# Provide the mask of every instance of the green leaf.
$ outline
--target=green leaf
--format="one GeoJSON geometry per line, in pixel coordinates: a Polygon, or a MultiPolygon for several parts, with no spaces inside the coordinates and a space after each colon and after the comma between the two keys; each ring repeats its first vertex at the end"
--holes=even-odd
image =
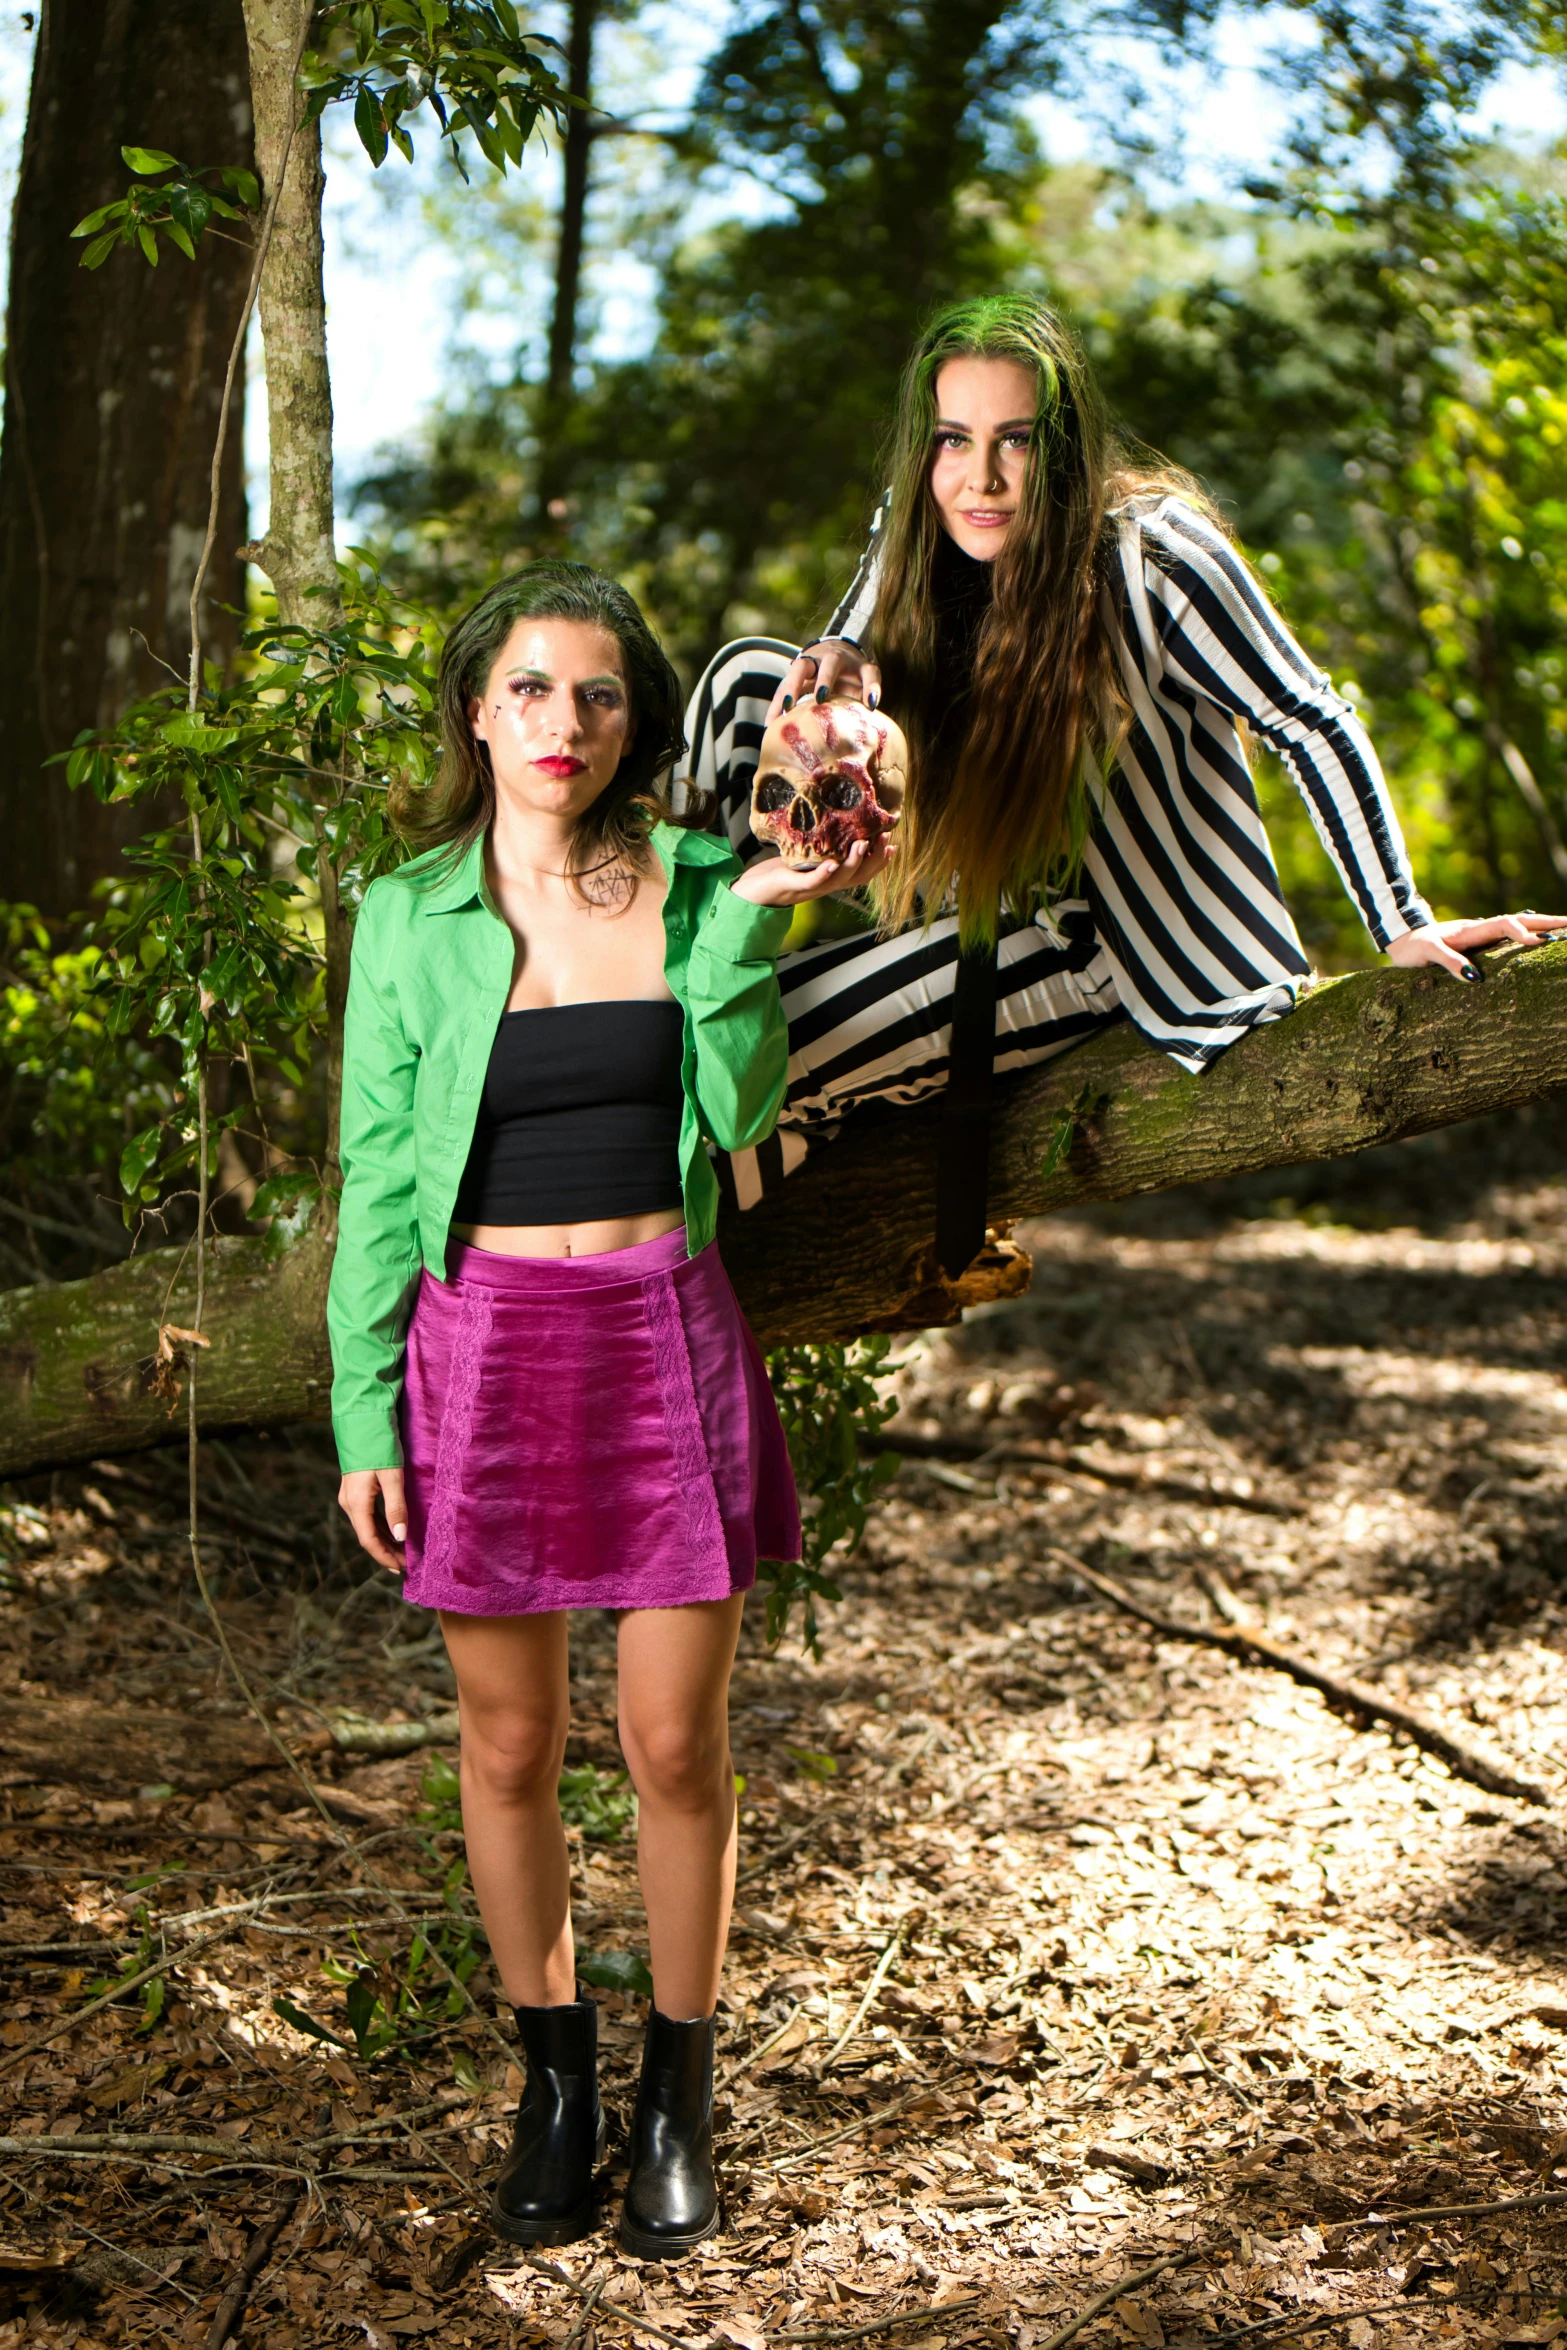
{"type": "Polygon", "coordinates": [[[275,1995],[271,2003],[274,2014],[303,2034],[352,2054],[349,2044],[320,2024],[284,1995],[275,1995]]]}
{"type": "Polygon", "coordinates": [[[158,730],[160,738],[174,747],[200,753],[216,754],[232,746],[239,738],[241,730],[235,727],[215,727],[182,711],[170,717],[158,730]]]}
{"type": "Polygon", "coordinates": [[[151,228],[145,224],[139,224],[136,232],[137,238],[144,256],[152,267],[157,267],[159,258],[155,236],[151,228]]]}
{"type": "Polygon", "coordinates": [[[127,1144],[121,1156],[119,1174],[122,1188],[127,1195],[135,1193],[158,1154],[163,1131],[162,1121],[144,1130],[127,1144]]]}
{"type": "Polygon", "coordinates": [[[1071,1111],[1066,1111],[1053,1130],[1040,1162],[1040,1178],[1045,1181],[1064,1165],[1069,1155],[1075,1130],[1075,1121],[1071,1111]]]}
{"type": "Polygon", "coordinates": [[[143,2017],[136,2029],[141,2032],[150,2031],[156,2024],[164,2008],[166,1997],[166,1983],[160,1974],[147,1983],[143,1992],[143,2017]]]}
{"type": "Polygon", "coordinates": [[[576,1969],[579,1979],[591,1986],[652,1997],[653,1981],[647,1963],[638,1953],[626,1951],[579,1954],[576,1969]]]}
{"type": "Polygon", "coordinates": [[[111,231],[97,239],[84,250],[81,265],[88,270],[96,270],[121,240],[119,232],[111,231]]]}
{"type": "Polygon", "coordinates": [[[380,101],[368,84],[361,84],[355,103],[354,122],[362,144],[377,168],[385,160],[388,142],[388,129],[380,101]]]}
{"type": "Polygon", "coordinates": [[[257,208],[260,203],[260,188],[256,175],[248,169],[237,167],[226,167],[219,173],[220,184],[232,191],[243,205],[251,209],[257,208]]]}
{"type": "Polygon", "coordinates": [[[155,176],[167,171],[180,169],[177,159],[162,151],[136,146],[122,146],[121,152],[124,162],[131,171],[141,176],[155,176]]]}
{"type": "Polygon", "coordinates": [[[165,235],[190,259],[195,260],[195,246],[188,231],[176,220],[171,219],[163,224],[165,235]]]}
{"type": "Polygon", "coordinates": [[[345,2002],[349,2024],[354,2036],[358,2052],[362,2059],[374,2053],[374,2017],[378,2002],[376,1994],[376,1978],[370,1968],[361,1969],[347,1988],[345,2002]]]}
{"type": "Polygon", "coordinates": [[[169,205],[170,219],[182,228],[192,245],[200,240],[212,216],[213,201],[204,188],[192,183],[179,186],[170,191],[169,205]]]}
{"type": "Polygon", "coordinates": [[[123,202],[103,206],[85,216],[69,233],[73,239],[93,234],[106,222],[123,214],[128,208],[123,202]]]}

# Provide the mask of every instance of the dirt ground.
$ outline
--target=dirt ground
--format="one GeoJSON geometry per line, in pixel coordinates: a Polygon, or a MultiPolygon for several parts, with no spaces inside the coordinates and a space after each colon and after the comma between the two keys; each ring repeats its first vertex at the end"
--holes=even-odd
{"type": "MultiPolygon", "coordinates": [[[[1030,1297],[897,1347],[895,1432],[909,1449],[811,1661],[749,1629],[733,1700],[744,1870],[719,2040],[725,2235],[675,2269],[622,2259],[609,2232],[534,2264],[492,2243],[482,2213],[517,2077],[463,1876],[444,1745],[365,1761],[336,1750],[333,1721],[438,1722],[453,1694],[437,1639],[343,1545],[317,1436],[206,1448],[219,1608],[241,1662],[322,1802],[261,1746],[228,1677],[178,1543],[179,1456],[144,1456],[0,1496],[5,2008],[0,2026],[0,2343],[371,2344],[879,2341],[903,2350],[1045,2349],[1101,2295],[1148,2268],[1077,2335],[1084,2344],[1546,2343],[1567,2331],[1567,1985],[1558,1922],[1567,1906],[1567,1108],[1341,1165],[1042,1225],[1030,1297]],[[1190,1627],[1219,1626],[1229,1593],[1284,1647],[1422,1711],[1549,1799],[1501,1797],[1275,1669],[1148,1629],[1072,1572],[1075,1558],[1190,1627]]],[[[581,1622],[570,1777],[579,1942],[604,1979],[634,1985],[642,1922],[613,1736],[610,1627],[581,1622]]],[[[633,1987],[601,1990],[607,2100],[624,2122],[645,2005],[633,1987]]]]}

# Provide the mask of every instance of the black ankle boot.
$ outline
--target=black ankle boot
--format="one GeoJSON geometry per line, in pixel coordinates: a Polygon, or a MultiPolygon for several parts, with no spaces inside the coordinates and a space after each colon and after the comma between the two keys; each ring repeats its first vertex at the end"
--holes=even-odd
{"type": "Polygon", "coordinates": [[[492,2195],[492,2216],[498,2232],[511,2243],[561,2246],[586,2236],[596,2224],[592,2174],[605,2149],[605,2129],[596,2078],[597,2008],[580,1990],[574,2004],[514,2009],[525,2060],[526,2082],[515,2124],[513,2145],[492,2195]]]}
{"type": "Polygon", "coordinates": [[[650,2016],[631,2140],[631,2165],[619,2233],[623,2248],[643,2258],[675,2258],[719,2232],[721,2217],[713,2163],[712,2124],[715,2018],[676,2022],[653,2010],[650,2016]]]}

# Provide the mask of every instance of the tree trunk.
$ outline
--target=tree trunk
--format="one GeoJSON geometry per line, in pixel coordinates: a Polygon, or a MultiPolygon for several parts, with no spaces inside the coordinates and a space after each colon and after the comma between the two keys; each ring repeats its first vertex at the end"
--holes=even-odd
{"type": "Polygon", "coordinates": [[[271,200],[286,153],[286,174],[260,290],[269,420],[270,506],[266,537],[251,554],[272,582],[285,623],[329,628],[341,620],[334,536],[331,391],[326,346],[321,209],[324,180],[319,123],[305,123],[296,65],[315,0],[242,0],[254,106],[256,159],[266,199],[271,200]]]}
{"type": "Polygon", "coordinates": [[[594,134],[591,115],[593,41],[601,0],[572,0],[568,42],[568,91],[577,102],[568,113],[563,138],[563,183],[554,298],[548,359],[547,392],[552,404],[565,405],[572,391],[590,157],[594,134]]]}
{"type": "MultiPolygon", "coordinates": [[[[153,144],[194,167],[251,163],[251,120],[240,0],[44,0],[12,227],[0,475],[0,822],[6,843],[5,893],[59,917],[85,909],[94,882],[119,868],[122,849],[148,826],[144,806],[101,804],[43,763],[84,729],[112,726],[127,702],[188,662],[188,598],[206,527],[211,459],[225,370],[251,267],[246,243],[208,233],[191,264],[160,240],[158,268],[119,250],[96,272],[84,271],[69,231],[88,211],[125,194],[122,144],[153,144]]],[[[241,408],[229,431],[216,550],[201,622],[209,658],[225,663],[234,649],[245,580],[238,550],[245,535],[241,408]]]]}
{"type": "Polygon", "coordinates": [[[572,0],[567,41],[568,92],[579,103],[567,112],[562,143],[562,193],[547,370],[540,415],[537,496],[541,532],[548,541],[561,542],[565,537],[566,512],[554,512],[567,487],[562,438],[572,399],[590,161],[594,137],[591,103],[594,35],[603,0],[572,0]]]}
{"type": "MultiPolygon", "coordinates": [[[[1176,1187],[1199,1180],[1334,1157],[1537,1099],[1567,1086],[1567,943],[1490,954],[1485,987],[1464,990],[1434,972],[1382,970],[1316,986],[1291,1018],[1253,1032],[1201,1078],[1188,1075],[1121,1023],[1058,1061],[998,1087],[990,1209],[997,1220],[1176,1187]],[[1053,1174],[1040,1171],[1069,1120],[1071,1147],[1053,1174]]],[[[778,1196],[724,1226],[721,1247],[743,1304],[763,1344],[847,1338],[871,1328],[916,1327],[951,1319],[973,1293],[943,1282],[933,1267],[934,1183],[940,1103],[854,1122],[840,1140],[818,1150],[778,1196]],[[810,1235],[808,1278],[801,1275],[802,1235],[810,1235]]],[[[82,1282],[0,1296],[0,1474],[14,1475],[168,1439],[168,1405],[149,1391],[159,1321],[188,1322],[192,1276],[174,1251],[159,1251],[82,1282]]],[[[265,1240],[221,1241],[213,1249],[199,1395],[202,1424],[213,1430],[324,1417],[330,1375],[323,1315],[331,1239],[318,1231],[277,1256],[265,1240]]]]}

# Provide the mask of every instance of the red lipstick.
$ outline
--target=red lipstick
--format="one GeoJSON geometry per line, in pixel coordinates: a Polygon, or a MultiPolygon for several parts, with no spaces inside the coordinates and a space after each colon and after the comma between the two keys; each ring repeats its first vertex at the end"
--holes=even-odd
{"type": "Polygon", "coordinates": [[[555,778],[567,778],[584,771],[586,764],[584,760],[568,755],[561,754],[537,759],[533,763],[540,772],[555,778]]]}

